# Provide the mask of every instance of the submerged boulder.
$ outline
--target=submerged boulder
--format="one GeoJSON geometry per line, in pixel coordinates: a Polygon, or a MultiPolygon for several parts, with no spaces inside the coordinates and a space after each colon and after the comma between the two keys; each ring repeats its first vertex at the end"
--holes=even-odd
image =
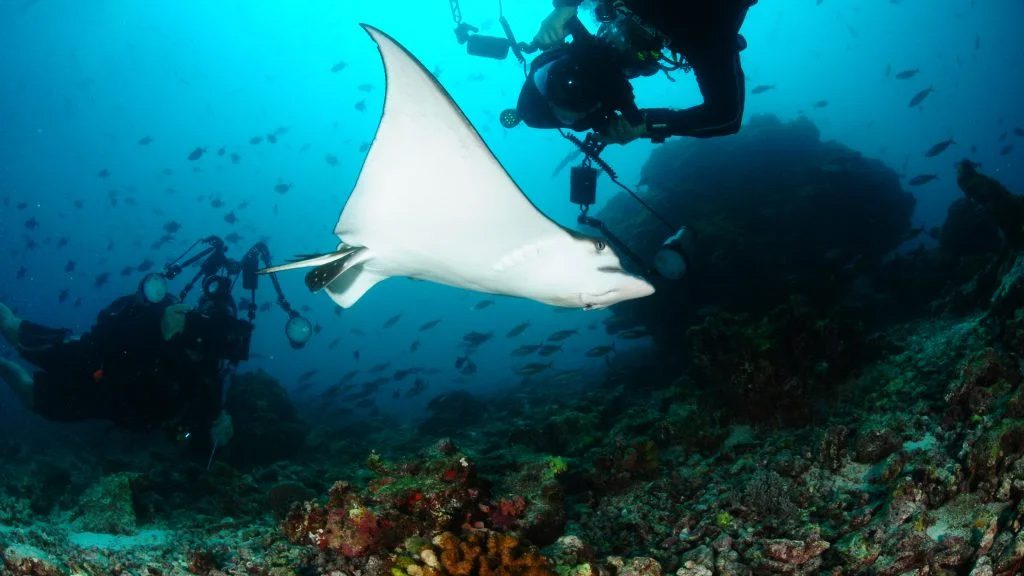
{"type": "Polygon", "coordinates": [[[419,428],[422,433],[436,436],[451,435],[457,435],[464,432],[469,427],[482,421],[487,411],[487,405],[468,391],[462,390],[454,390],[439,395],[430,400],[427,406],[428,417],[421,423],[419,428]]]}
{"type": "Polygon", "coordinates": [[[57,559],[43,551],[29,545],[17,545],[5,546],[0,543],[0,574],[9,574],[13,576],[65,576],[70,572],[57,559]]]}
{"type": "Polygon", "coordinates": [[[258,371],[234,376],[225,401],[225,409],[232,416],[234,435],[226,450],[230,462],[243,467],[262,465],[294,457],[302,447],[308,434],[307,425],[299,419],[285,389],[273,378],[263,371],[258,371]]]}
{"type": "Polygon", "coordinates": [[[75,517],[75,526],[83,531],[125,535],[134,534],[137,526],[136,492],[142,476],[133,473],[121,472],[104,477],[91,486],[81,498],[75,517]]]}

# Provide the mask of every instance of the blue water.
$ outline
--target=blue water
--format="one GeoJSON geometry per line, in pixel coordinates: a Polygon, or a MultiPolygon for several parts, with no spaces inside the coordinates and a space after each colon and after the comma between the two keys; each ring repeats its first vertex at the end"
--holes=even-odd
{"type": "MultiPolygon", "coordinates": [[[[567,173],[551,179],[552,167],[570,150],[557,134],[520,127],[508,132],[496,123],[498,111],[514,105],[523,75],[513,60],[501,62],[469,57],[454,40],[448,3],[439,0],[394,2],[146,1],[3,0],[0,6],[0,253],[0,299],[31,320],[84,332],[111,299],[134,290],[141,274],[120,276],[121,269],[150,258],[159,268],[202,235],[238,233],[243,238],[229,253],[237,259],[250,243],[265,238],[277,260],[334,247],[333,225],[363,161],[360,145],[372,139],[383,99],[383,71],[376,48],[356,23],[370,22],[402,42],[438,76],[531,200],[558,221],[572,226],[576,209],[567,202],[567,173]],[[149,248],[172,219],[183,226],[173,241],[157,250],[149,248]],[[287,127],[276,144],[249,140],[287,127]],[[204,157],[192,163],[186,158],[195,147],[207,148],[204,157]],[[94,289],[95,276],[106,271],[111,275],[107,285],[94,289]],[[273,190],[280,182],[294,185],[285,195],[273,190]],[[223,217],[232,210],[240,221],[229,225],[223,217]],[[75,273],[63,272],[69,259],[78,263],[75,273]],[[62,289],[71,291],[67,303],[57,302],[62,289]],[[24,265],[28,274],[19,281],[14,272],[24,265]],[[40,225],[35,231],[24,226],[33,217],[40,225]],[[336,155],[338,166],[328,165],[325,155],[336,155]]],[[[904,0],[900,2],[829,0],[763,1],[751,10],[742,31],[750,46],[742,55],[749,88],[770,83],[776,89],[748,97],[746,115],[770,113],[786,119],[808,114],[826,139],[835,139],[887,163],[902,174],[936,173],[940,180],[917,189],[917,224],[938,225],[949,203],[958,196],[952,162],[968,155],[1012,189],[1024,193],[1023,140],[1011,132],[1024,122],[1019,106],[1024,89],[1024,50],[1018,41],[1024,6],[1019,0],[904,0]],[[938,158],[923,158],[929,145],[952,136],[958,145],[938,158]],[[912,95],[931,85],[935,90],[919,109],[907,107],[912,95]],[[894,80],[897,71],[919,68],[913,79],[894,80]],[[1005,156],[998,152],[1012,142],[1017,148],[1005,156]]],[[[282,276],[285,292],[322,330],[303,351],[290,350],[281,334],[285,317],[277,308],[259,315],[249,368],[264,368],[289,387],[303,371],[318,369],[314,391],[330,386],[344,371],[390,361],[393,369],[421,366],[439,369],[423,397],[395,402],[387,385],[377,400],[381,410],[395,414],[413,413],[434,394],[453,387],[482,391],[519,384],[514,369],[523,363],[508,352],[560,329],[581,330],[554,359],[558,370],[583,369],[599,376],[605,362],[583,357],[588,348],[611,341],[599,324],[609,313],[562,312],[531,302],[500,298],[489,309],[473,310],[473,305],[488,296],[400,279],[385,281],[340,317],[326,296],[306,293],[299,273],[282,276]],[[471,329],[496,335],[473,356],[480,372],[465,379],[453,370],[463,334],[471,329]],[[532,323],[522,338],[507,340],[504,332],[525,319],[532,323]],[[418,335],[421,323],[444,319],[434,331],[418,335]],[[381,325],[396,313],[404,316],[391,330],[381,325]]],[[[685,107],[700,101],[693,79],[678,73],[673,83],[660,76],[636,82],[639,105],[685,107]]],[[[551,6],[547,1],[506,2],[505,14],[522,39],[529,39],[551,6]]],[[[636,182],[652,145],[640,141],[605,153],[626,182],[636,182]]],[[[495,1],[462,0],[464,19],[499,35],[495,1]]],[[[0,390],[0,422],[34,422],[5,390],[0,390]]],[[[258,301],[274,300],[265,281],[258,301]]],[[[606,199],[614,190],[604,181],[600,191],[606,199]]],[[[618,346],[646,347],[643,340],[618,346]]]]}

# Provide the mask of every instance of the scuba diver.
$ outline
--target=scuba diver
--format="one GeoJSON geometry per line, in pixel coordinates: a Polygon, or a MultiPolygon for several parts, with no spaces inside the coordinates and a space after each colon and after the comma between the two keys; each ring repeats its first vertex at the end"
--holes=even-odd
{"type": "MultiPolygon", "coordinates": [[[[238,318],[238,308],[231,293],[235,275],[242,274],[255,296],[254,279],[259,256],[269,262],[269,253],[261,243],[251,249],[241,263],[225,258],[225,243],[215,236],[198,241],[211,246],[182,264],[172,263],[162,272],[146,275],[136,293],[118,298],[101,312],[94,326],[79,337],[72,337],[70,330],[46,327],[18,317],[8,307],[0,303],[0,334],[23,358],[38,368],[33,374],[11,360],[0,359],[0,374],[24,406],[45,419],[62,422],[101,419],[131,431],[162,430],[197,455],[209,453],[230,441],[233,431],[230,415],[223,411],[224,380],[231,368],[248,359],[256,304],[249,302],[249,319],[238,318]],[[201,269],[178,297],[168,294],[167,281],[188,266],[202,260],[201,269]],[[183,303],[190,288],[201,280],[201,292],[196,307],[183,303]]],[[[293,348],[301,348],[312,333],[312,324],[292,310],[275,282],[280,304],[289,315],[286,333],[293,348]]]]}
{"type": "Polygon", "coordinates": [[[196,310],[168,295],[153,303],[138,293],[118,298],[100,313],[94,327],[76,339],[69,330],[46,327],[18,317],[6,306],[0,303],[0,324],[4,338],[18,351],[22,358],[39,368],[33,375],[10,360],[0,359],[0,373],[25,407],[46,419],[65,422],[92,419],[108,420],[128,430],[162,429],[204,454],[214,442],[223,446],[231,439],[231,417],[222,411],[223,363],[236,363],[247,358],[252,325],[233,316],[231,297],[215,286],[201,297],[196,310]]]}
{"type": "Polygon", "coordinates": [[[554,10],[543,22],[533,44],[547,50],[533,60],[517,104],[517,114],[528,126],[540,128],[568,128],[579,131],[594,130],[601,142],[624,144],[641,137],[661,141],[670,136],[712,137],[733,134],[739,130],[744,109],[745,81],[738,54],[746,44],[739,31],[748,10],[757,0],[600,0],[594,10],[602,25],[596,37],[590,37],[576,17],[581,0],[554,0],[554,10]],[[630,79],[676,68],[693,69],[704,103],[687,109],[640,109],[636,106],[630,79]],[[661,50],[667,48],[679,56],[666,68],[661,50]],[[567,35],[573,35],[573,43],[562,44],[567,35]]]}

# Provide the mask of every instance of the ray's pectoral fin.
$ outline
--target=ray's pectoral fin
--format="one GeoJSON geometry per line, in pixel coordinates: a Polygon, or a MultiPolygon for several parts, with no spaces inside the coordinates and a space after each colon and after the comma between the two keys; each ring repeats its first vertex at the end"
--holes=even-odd
{"type": "Polygon", "coordinates": [[[312,293],[325,288],[330,296],[338,305],[347,308],[355,304],[368,290],[389,276],[365,270],[365,265],[374,255],[366,248],[343,246],[338,250],[329,254],[308,256],[290,263],[261,270],[260,274],[269,274],[301,268],[314,268],[305,275],[305,284],[312,293]]]}
{"type": "Polygon", "coordinates": [[[378,283],[388,278],[388,276],[365,270],[365,266],[361,263],[350,268],[343,273],[337,276],[326,287],[327,293],[335,303],[344,308],[348,308],[352,306],[370,289],[378,283]]]}

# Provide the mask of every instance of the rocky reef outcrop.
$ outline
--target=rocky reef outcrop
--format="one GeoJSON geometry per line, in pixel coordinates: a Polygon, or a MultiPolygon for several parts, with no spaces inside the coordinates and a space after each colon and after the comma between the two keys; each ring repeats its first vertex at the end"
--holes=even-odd
{"type": "MultiPolygon", "coordinates": [[[[769,116],[755,117],[738,136],[710,141],[679,140],[658,148],[643,168],[643,195],[660,213],[696,232],[688,253],[690,268],[683,280],[658,282],[656,296],[616,307],[617,325],[643,325],[653,337],[666,366],[665,380],[684,369],[692,373],[694,384],[733,408],[733,417],[750,422],[792,423],[811,418],[818,402],[833,393],[832,384],[854,373],[873,352],[869,332],[897,317],[878,305],[880,297],[871,282],[872,276],[904,241],[921,231],[910,230],[914,198],[902,189],[897,172],[837,142],[822,141],[816,127],[805,118],[784,122],[769,116]]],[[[669,230],[630,198],[623,194],[611,200],[599,217],[639,254],[654,255],[669,230]]]]}
{"type": "MultiPolygon", "coordinates": [[[[678,347],[687,328],[702,313],[722,308],[734,313],[762,314],[786,302],[793,295],[803,296],[814,306],[829,306],[839,300],[857,273],[877,265],[910,234],[914,197],[902,189],[898,174],[878,160],[870,159],[838,142],[821,140],[817,127],[805,117],[785,123],[768,115],[753,118],[738,135],[724,139],[671,141],[655,150],[643,168],[641,193],[648,202],[673,222],[690,227],[697,233],[689,273],[682,281],[659,283],[658,296],[616,307],[616,313],[648,325],[664,348],[678,347]]],[[[612,198],[598,216],[639,254],[652,255],[670,232],[626,194],[612,198]]]]}

